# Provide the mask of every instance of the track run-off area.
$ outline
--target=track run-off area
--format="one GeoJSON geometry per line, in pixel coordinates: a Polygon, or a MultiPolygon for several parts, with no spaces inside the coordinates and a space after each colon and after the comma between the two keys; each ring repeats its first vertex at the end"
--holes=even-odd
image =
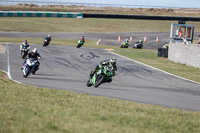
{"type": "Polygon", "coordinates": [[[40,60],[41,65],[39,71],[37,71],[35,75],[31,75],[27,78],[23,78],[21,68],[24,61],[21,57],[19,50],[19,44],[7,44],[5,53],[0,53],[0,69],[10,73],[10,77],[15,81],[40,87],[59,89],[62,89],[80,93],[86,93],[97,96],[102,96],[133,101],[136,102],[157,105],[195,111],[200,111],[200,84],[184,79],[175,76],[153,68],[148,66],[126,58],[103,49],[82,47],[80,49],[70,46],[61,46],[51,45],[43,48],[41,44],[31,44],[31,49],[35,47],[37,48],[42,58],[40,60]],[[103,60],[108,59],[113,57],[116,58],[117,62],[118,72],[111,83],[105,83],[101,85],[97,88],[91,87],[86,86],[87,79],[88,81],[90,71],[93,70],[96,65],[103,60]]]}

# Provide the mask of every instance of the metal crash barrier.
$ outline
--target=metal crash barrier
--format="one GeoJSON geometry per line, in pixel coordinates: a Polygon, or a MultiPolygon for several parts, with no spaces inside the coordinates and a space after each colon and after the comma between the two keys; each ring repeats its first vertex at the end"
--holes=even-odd
{"type": "Polygon", "coordinates": [[[62,18],[60,17],[67,18],[82,18],[83,16],[83,14],[82,13],[78,13],[64,12],[47,12],[31,11],[0,11],[0,17],[58,17],[62,18]]]}

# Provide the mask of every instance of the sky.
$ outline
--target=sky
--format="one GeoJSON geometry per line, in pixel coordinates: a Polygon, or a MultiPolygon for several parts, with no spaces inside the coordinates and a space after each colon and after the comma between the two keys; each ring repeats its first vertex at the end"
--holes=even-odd
{"type": "Polygon", "coordinates": [[[16,0],[19,1],[39,1],[56,2],[60,2],[79,3],[90,3],[107,4],[116,4],[133,5],[148,6],[157,7],[155,6],[164,7],[175,7],[182,8],[186,7],[191,8],[199,8],[200,10],[200,0],[16,0]]]}

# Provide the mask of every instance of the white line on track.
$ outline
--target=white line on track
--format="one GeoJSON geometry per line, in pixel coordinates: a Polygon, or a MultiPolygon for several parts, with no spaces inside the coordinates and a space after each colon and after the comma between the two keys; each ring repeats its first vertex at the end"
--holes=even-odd
{"type": "Polygon", "coordinates": [[[195,83],[200,85],[200,83],[195,81],[184,78],[173,74],[162,70],[151,66],[140,62],[129,58],[118,54],[111,51],[108,51],[108,52],[116,55],[127,59],[129,60],[140,64],[151,68],[162,72],[175,77],[185,80],[195,83]]]}
{"type": "Polygon", "coordinates": [[[10,80],[12,79],[10,73],[10,60],[9,49],[9,45],[7,43],[7,70],[8,70],[7,74],[10,80]]]}
{"type": "Polygon", "coordinates": [[[10,71],[10,58],[9,49],[9,45],[7,43],[7,66],[8,72],[3,71],[8,75],[8,77],[9,79],[17,83],[21,84],[21,82],[17,81],[13,79],[12,79],[10,71]]]}
{"type": "Polygon", "coordinates": [[[101,40],[100,38],[97,42],[97,44],[98,46],[101,40]]]}

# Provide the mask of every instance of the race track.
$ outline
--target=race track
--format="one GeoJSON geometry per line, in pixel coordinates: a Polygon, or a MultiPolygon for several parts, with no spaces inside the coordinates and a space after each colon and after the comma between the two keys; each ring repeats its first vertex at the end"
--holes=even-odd
{"type": "Polygon", "coordinates": [[[21,38],[43,38],[49,34],[52,36],[52,40],[55,39],[73,39],[77,40],[81,38],[80,37],[84,36],[87,43],[87,40],[95,40],[97,41],[101,39],[101,40],[99,43],[99,45],[112,45],[121,46],[122,42],[123,42],[127,39],[130,39],[131,35],[133,39],[133,41],[130,46],[133,47],[134,43],[140,40],[143,40],[146,35],[147,40],[148,41],[144,43],[144,49],[156,49],[161,47],[169,42],[169,32],[141,32],[117,33],[40,33],[22,32],[0,32],[0,36],[2,37],[21,38]],[[157,35],[159,38],[159,43],[156,43],[156,39],[157,35]],[[119,35],[121,39],[119,43],[118,40],[118,39],[119,35]]]}
{"type": "Polygon", "coordinates": [[[163,106],[196,111],[200,111],[200,84],[194,83],[190,81],[184,80],[149,67],[127,59],[123,57],[116,55],[102,49],[90,48],[83,47],[79,49],[74,47],[66,46],[60,46],[50,45],[49,47],[45,48],[40,45],[31,45],[32,49],[34,47],[38,48],[39,52],[42,57],[40,61],[40,69],[35,75],[31,75],[27,78],[23,78],[21,69],[23,61],[21,58],[19,51],[19,44],[9,44],[7,48],[8,52],[5,54],[0,54],[0,69],[7,71],[7,63],[10,67],[10,72],[12,79],[16,80],[22,83],[34,85],[34,86],[67,90],[75,92],[84,93],[88,93],[92,95],[99,96],[104,96],[113,98],[122,99],[143,103],[150,104],[159,105],[163,106]],[[86,84],[90,71],[101,61],[112,57],[115,57],[117,60],[118,71],[117,75],[113,78],[113,82],[100,85],[98,88],[91,87],[87,87],[86,84]],[[7,59],[9,62],[8,64],[7,59]]]}

